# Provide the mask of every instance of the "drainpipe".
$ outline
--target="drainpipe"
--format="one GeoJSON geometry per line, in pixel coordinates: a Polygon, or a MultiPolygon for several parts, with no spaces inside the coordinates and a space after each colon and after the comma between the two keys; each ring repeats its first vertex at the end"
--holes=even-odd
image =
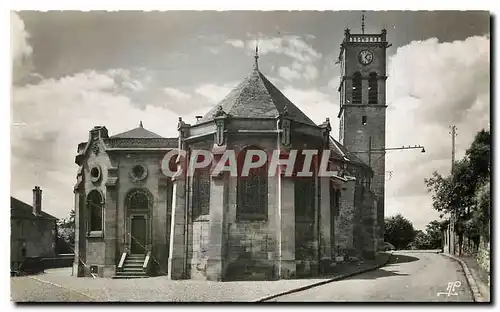
{"type": "Polygon", "coordinates": [[[321,215],[321,189],[321,185],[318,172],[319,172],[318,164],[317,161],[314,167],[315,171],[316,199],[315,201],[317,212],[316,226],[317,230],[317,271],[318,275],[320,274],[321,270],[320,266],[321,258],[321,229],[320,225],[321,215]]]}
{"type": "MultiPolygon", "coordinates": [[[[184,239],[185,256],[184,260],[183,273],[184,278],[186,279],[188,278],[187,273],[188,273],[187,269],[188,263],[188,235],[189,223],[188,225],[189,218],[188,213],[189,215],[190,207],[190,180],[188,180],[188,175],[187,173],[188,169],[186,168],[183,173],[185,181],[185,193],[186,191],[185,200],[185,206],[184,239]]],[[[186,167],[189,162],[191,155],[190,150],[186,148],[186,167]]]]}

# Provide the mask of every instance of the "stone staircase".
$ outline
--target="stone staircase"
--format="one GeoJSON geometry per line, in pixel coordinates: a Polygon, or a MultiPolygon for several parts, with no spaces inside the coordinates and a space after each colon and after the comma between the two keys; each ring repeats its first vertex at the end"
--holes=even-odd
{"type": "Polygon", "coordinates": [[[115,276],[112,277],[115,279],[123,279],[140,278],[144,278],[148,277],[147,273],[143,270],[143,266],[146,256],[144,255],[127,255],[124,262],[123,267],[121,271],[117,271],[115,276]]]}

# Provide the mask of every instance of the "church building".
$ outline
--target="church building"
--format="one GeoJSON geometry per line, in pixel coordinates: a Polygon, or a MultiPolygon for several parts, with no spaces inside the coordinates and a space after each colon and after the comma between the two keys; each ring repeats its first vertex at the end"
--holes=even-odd
{"type": "Polygon", "coordinates": [[[253,68],[247,77],[219,103],[192,125],[179,118],[177,138],[164,138],[145,129],[141,123],[138,128],[110,137],[105,127],[97,126],[90,130],[88,141],[80,143],[75,161],[79,167],[74,189],[76,218],[75,253],[74,271],[76,275],[122,278],[167,275],[170,279],[231,280],[270,280],[318,276],[332,269],[338,261],[357,258],[372,259],[376,254],[383,222],[384,152],[376,152],[385,146],[385,30],[376,35],[352,35],[347,29],[339,58],[342,70],[340,93],[340,141],[333,139],[328,118],[318,126],[271,83],[259,69],[257,50],[253,68]],[[169,177],[164,174],[164,166],[174,170],[182,166],[180,157],[164,164],[164,156],[171,151],[183,151],[189,160],[196,150],[209,151],[217,162],[228,150],[235,153],[238,175],[234,176],[225,171],[215,174],[208,168],[169,177]],[[261,150],[267,155],[277,153],[285,159],[294,151],[299,151],[291,175],[286,175],[287,165],[277,165],[275,175],[269,174],[270,162],[250,170],[248,175],[240,175],[246,154],[261,150]],[[315,150],[320,155],[329,150],[328,170],[335,173],[327,177],[319,174],[319,161],[312,161],[310,177],[298,174],[306,161],[305,150],[315,150]]]}

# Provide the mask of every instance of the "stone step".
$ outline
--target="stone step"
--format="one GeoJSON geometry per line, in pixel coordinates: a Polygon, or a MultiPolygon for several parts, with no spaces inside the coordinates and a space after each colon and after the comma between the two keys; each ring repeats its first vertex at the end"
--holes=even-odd
{"type": "Polygon", "coordinates": [[[142,267],[143,265],[143,263],[124,263],[123,267],[142,267]]]}
{"type": "Polygon", "coordinates": [[[122,271],[141,272],[143,271],[143,268],[141,267],[124,267],[123,266],[122,271]]]}
{"type": "Polygon", "coordinates": [[[127,259],[123,262],[126,263],[143,263],[145,259],[127,259]]]}
{"type": "Polygon", "coordinates": [[[125,260],[124,265],[126,264],[141,265],[145,262],[143,261],[126,261],[125,260]]]}
{"type": "Polygon", "coordinates": [[[135,275],[116,275],[111,278],[116,279],[128,279],[143,278],[147,278],[150,276],[142,275],[143,276],[135,275]]]}
{"type": "Polygon", "coordinates": [[[131,271],[125,270],[127,271],[120,271],[116,272],[116,275],[131,275],[135,276],[140,275],[146,275],[146,273],[142,271],[131,271]]]}

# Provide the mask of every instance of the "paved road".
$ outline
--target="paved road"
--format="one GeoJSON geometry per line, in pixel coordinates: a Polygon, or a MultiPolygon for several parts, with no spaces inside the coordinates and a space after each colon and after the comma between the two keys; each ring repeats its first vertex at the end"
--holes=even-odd
{"type": "Polygon", "coordinates": [[[299,292],[283,296],[270,300],[282,302],[303,301],[348,301],[367,302],[380,301],[385,302],[389,301],[428,302],[445,302],[449,301],[460,302],[472,302],[473,298],[461,266],[456,262],[439,254],[427,252],[395,252],[389,264],[381,269],[352,277],[348,279],[334,282],[299,292]],[[441,293],[447,293],[448,282],[460,284],[453,292],[458,295],[436,294],[441,293]]]}
{"type": "Polygon", "coordinates": [[[11,301],[18,302],[63,302],[86,301],[94,301],[93,299],[85,295],[63,287],[41,281],[34,277],[11,277],[11,301]]]}

